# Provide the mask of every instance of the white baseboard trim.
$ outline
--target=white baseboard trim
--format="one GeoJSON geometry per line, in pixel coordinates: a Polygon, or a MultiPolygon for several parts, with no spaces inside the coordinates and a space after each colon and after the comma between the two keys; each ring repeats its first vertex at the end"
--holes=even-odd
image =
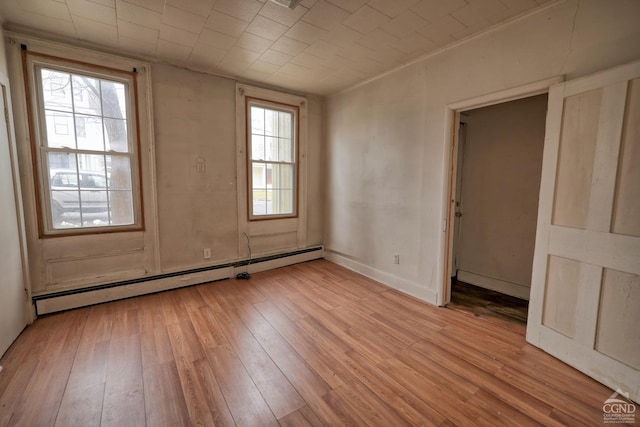
{"type": "Polygon", "coordinates": [[[425,289],[424,285],[407,280],[394,275],[366,265],[333,251],[325,249],[325,259],[377,281],[390,287],[433,305],[437,305],[437,294],[431,290],[425,289]]]}
{"type": "Polygon", "coordinates": [[[499,292],[522,299],[529,300],[530,288],[522,285],[482,275],[461,270],[457,270],[457,279],[462,282],[468,283],[480,287],[499,292]]]}
{"type": "Polygon", "coordinates": [[[258,259],[254,263],[247,265],[227,265],[209,270],[193,272],[186,272],[182,274],[173,274],[169,277],[152,278],[134,283],[88,290],[80,290],[74,293],[63,293],[59,295],[43,296],[34,296],[34,303],[37,315],[42,315],[92,305],[178,288],[236,277],[236,273],[245,272],[255,273],[322,258],[324,249],[320,247],[315,250],[311,250],[301,253],[284,254],[281,256],[267,257],[263,260],[258,259]]]}

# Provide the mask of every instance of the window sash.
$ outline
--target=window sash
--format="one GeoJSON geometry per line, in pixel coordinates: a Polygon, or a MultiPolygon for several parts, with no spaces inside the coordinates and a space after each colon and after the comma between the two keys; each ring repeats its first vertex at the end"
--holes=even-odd
{"type": "Polygon", "coordinates": [[[298,107],[264,100],[247,97],[246,119],[247,147],[247,182],[248,216],[250,221],[289,218],[297,217],[298,201],[298,107]],[[266,128],[266,119],[262,133],[253,133],[253,107],[273,112],[290,114],[289,128],[281,137],[279,124],[277,134],[268,134],[266,128]],[[278,151],[282,140],[288,140],[290,145],[284,150],[289,161],[280,160],[280,152],[275,159],[265,153],[268,151],[266,140],[263,145],[264,152],[262,156],[253,154],[254,136],[278,140],[278,151]],[[290,186],[282,187],[273,184],[273,180],[280,178],[273,171],[275,166],[291,167],[290,186]],[[264,165],[264,176],[255,177],[254,172],[254,165],[264,165]],[[256,178],[264,182],[264,186],[255,187],[256,178]],[[272,172],[270,185],[267,178],[269,165],[272,172]],[[273,212],[277,205],[277,212],[273,212]]]}

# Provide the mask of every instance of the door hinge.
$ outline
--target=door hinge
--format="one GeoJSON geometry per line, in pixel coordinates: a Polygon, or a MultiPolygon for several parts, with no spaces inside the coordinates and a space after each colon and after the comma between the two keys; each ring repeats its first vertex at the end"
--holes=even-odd
{"type": "Polygon", "coordinates": [[[448,223],[447,219],[443,219],[442,224],[442,231],[445,232],[447,231],[447,227],[448,223]]]}

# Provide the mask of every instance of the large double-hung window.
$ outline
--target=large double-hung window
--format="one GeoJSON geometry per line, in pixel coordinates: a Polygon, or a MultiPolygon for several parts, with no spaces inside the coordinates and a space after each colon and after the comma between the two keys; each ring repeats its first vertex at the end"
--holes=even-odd
{"type": "Polygon", "coordinates": [[[247,118],[248,154],[249,164],[248,170],[250,187],[249,192],[249,219],[254,220],[264,219],[293,217],[297,215],[297,190],[298,172],[297,161],[298,107],[247,97],[247,118]]]}
{"type": "Polygon", "coordinates": [[[38,207],[41,235],[63,235],[141,229],[142,221],[135,106],[135,72],[116,70],[32,53],[27,55],[32,114],[31,118],[33,153],[37,172],[38,207]]]}

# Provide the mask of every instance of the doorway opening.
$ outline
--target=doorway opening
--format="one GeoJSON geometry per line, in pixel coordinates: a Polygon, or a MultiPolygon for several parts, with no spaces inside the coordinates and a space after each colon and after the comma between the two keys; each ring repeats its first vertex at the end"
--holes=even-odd
{"type": "Polygon", "coordinates": [[[450,307],[471,311],[477,315],[491,316],[526,325],[535,240],[547,103],[547,93],[514,100],[458,112],[457,149],[453,158],[455,174],[452,178],[452,207],[453,211],[449,279],[450,307]]]}

